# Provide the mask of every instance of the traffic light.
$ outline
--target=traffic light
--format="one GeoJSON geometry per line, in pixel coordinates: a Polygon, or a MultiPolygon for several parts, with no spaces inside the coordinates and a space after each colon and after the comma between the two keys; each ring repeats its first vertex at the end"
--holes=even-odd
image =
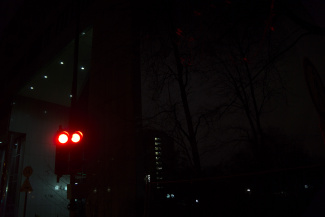
{"type": "Polygon", "coordinates": [[[69,132],[62,130],[63,131],[58,131],[55,141],[58,146],[67,145],[77,144],[80,143],[83,137],[83,133],[81,131],[77,131],[73,132],[70,136],[69,132]]]}
{"type": "Polygon", "coordinates": [[[56,146],[55,167],[55,173],[59,176],[71,174],[79,172],[82,170],[83,158],[83,133],[80,131],[70,131],[59,128],[55,136],[54,142],[56,146]]]}

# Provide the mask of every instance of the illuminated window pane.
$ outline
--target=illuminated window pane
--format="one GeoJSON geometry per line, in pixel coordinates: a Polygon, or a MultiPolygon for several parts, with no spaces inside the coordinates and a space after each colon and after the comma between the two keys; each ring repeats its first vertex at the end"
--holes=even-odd
{"type": "Polygon", "coordinates": [[[155,151],[157,151],[161,150],[161,147],[155,147],[155,151]]]}
{"type": "Polygon", "coordinates": [[[161,165],[160,167],[156,167],[157,170],[162,170],[162,169],[161,165]]]}
{"type": "Polygon", "coordinates": [[[153,138],[156,140],[154,141],[159,141],[161,139],[158,137],[153,138]]]}

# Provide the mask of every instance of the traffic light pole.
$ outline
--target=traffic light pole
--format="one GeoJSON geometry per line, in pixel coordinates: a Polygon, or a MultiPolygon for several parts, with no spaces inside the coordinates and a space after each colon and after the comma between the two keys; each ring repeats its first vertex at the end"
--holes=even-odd
{"type": "MultiPolygon", "coordinates": [[[[76,113],[77,91],[78,68],[79,56],[79,35],[80,29],[79,31],[80,19],[80,0],[76,0],[76,26],[75,33],[74,54],[73,75],[72,79],[71,96],[70,118],[69,122],[70,128],[73,127],[74,117],[76,113]]],[[[70,183],[71,189],[70,208],[69,217],[74,217],[75,215],[74,208],[75,210],[75,200],[73,194],[72,187],[75,183],[75,176],[74,172],[70,170],[70,183]]],[[[69,167],[71,164],[71,153],[70,151],[69,162],[69,167]]]]}

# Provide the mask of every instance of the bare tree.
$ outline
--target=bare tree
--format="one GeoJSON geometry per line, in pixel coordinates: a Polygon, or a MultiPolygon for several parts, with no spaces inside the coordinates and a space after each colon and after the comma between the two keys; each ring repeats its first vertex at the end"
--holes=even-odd
{"type": "Polygon", "coordinates": [[[246,1],[236,2],[225,1],[217,5],[195,5],[184,7],[180,4],[171,4],[165,9],[169,12],[160,20],[163,25],[159,25],[159,30],[144,40],[144,64],[147,73],[144,77],[149,79],[150,98],[157,109],[153,109],[147,114],[151,124],[168,132],[185,151],[192,162],[197,173],[201,171],[201,158],[203,153],[210,150],[202,147],[207,144],[215,149],[216,143],[215,138],[223,143],[241,144],[245,143],[250,145],[256,158],[260,161],[264,159],[263,150],[267,136],[263,124],[263,116],[273,111],[273,101],[279,97],[285,98],[285,84],[277,65],[281,59],[302,37],[312,33],[288,22],[279,15],[275,16],[276,8],[273,0],[250,3],[246,1]],[[226,130],[232,134],[226,135],[226,130]]]}

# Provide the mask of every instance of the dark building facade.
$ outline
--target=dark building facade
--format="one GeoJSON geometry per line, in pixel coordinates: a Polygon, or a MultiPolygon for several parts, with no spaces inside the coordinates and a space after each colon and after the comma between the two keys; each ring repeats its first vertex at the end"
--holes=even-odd
{"type": "MultiPolygon", "coordinates": [[[[87,188],[83,190],[83,213],[91,216],[95,213],[99,216],[137,216],[141,210],[139,203],[137,185],[140,176],[137,172],[137,157],[140,138],[138,121],[141,115],[139,56],[136,16],[132,2],[98,1],[59,1],[52,4],[37,1],[23,1],[12,7],[12,11],[1,31],[0,55],[2,68],[1,102],[1,136],[2,140],[1,147],[2,164],[1,169],[1,213],[6,213],[6,216],[19,216],[23,215],[24,199],[24,192],[18,193],[23,180],[22,169],[30,165],[34,171],[29,180],[34,190],[27,194],[26,216],[63,216],[74,215],[81,210],[75,207],[80,204],[72,189],[71,195],[66,186],[71,181],[68,176],[63,176],[58,183],[53,170],[55,151],[53,136],[60,125],[67,128],[86,126],[84,136],[89,142],[85,147],[88,163],[83,172],[87,175],[87,188]],[[12,144],[8,138],[9,132],[26,134],[25,153],[19,162],[21,166],[14,169],[14,173],[5,165],[11,162],[12,144]],[[75,118],[71,111],[80,111],[83,116],[75,118]],[[18,179],[11,180],[14,174],[18,179]],[[79,110],[80,106],[87,107],[79,110]],[[70,211],[66,208],[69,203],[70,211]],[[81,99],[86,103],[80,103],[81,99]]],[[[77,185],[80,177],[76,177],[71,185],[77,185]]],[[[11,6],[9,2],[3,2],[4,6],[11,6]]]]}

